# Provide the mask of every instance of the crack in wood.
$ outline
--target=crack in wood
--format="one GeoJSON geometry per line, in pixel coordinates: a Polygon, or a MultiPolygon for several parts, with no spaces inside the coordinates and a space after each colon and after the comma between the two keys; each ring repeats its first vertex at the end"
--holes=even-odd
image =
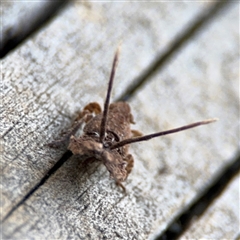
{"type": "Polygon", "coordinates": [[[45,2],[40,9],[36,9],[36,11],[32,13],[31,13],[23,20],[19,23],[19,27],[17,28],[10,27],[2,30],[4,30],[3,36],[4,35],[3,39],[1,40],[0,49],[0,58],[4,58],[10,51],[14,49],[31,35],[39,30],[43,25],[47,23],[65,6],[67,2],[71,2],[67,0],[58,0],[60,1],[55,1],[45,2]]]}
{"type": "Polygon", "coordinates": [[[20,206],[26,202],[26,200],[34,194],[50,177],[53,174],[72,156],[72,153],[69,151],[68,151],[63,154],[63,155],[56,163],[47,173],[30,191],[24,196],[20,202],[11,209],[3,219],[2,222],[5,222],[20,206]]]}
{"type": "Polygon", "coordinates": [[[8,133],[12,131],[17,124],[19,124],[19,121],[16,121],[13,125],[2,134],[2,136],[0,136],[1,139],[3,139],[8,133]]]}
{"type": "Polygon", "coordinates": [[[216,198],[221,195],[230,183],[233,178],[240,172],[240,151],[236,155],[237,157],[225,168],[224,168],[212,182],[194,202],[178,216],[172,222],[164,233],[154,239],[157,240],[161,240],[178,239],[189,227],[193,222],[191,221],[196,220],[202,216],[211,205],[216,198]]]}
{"type": "MultiPolygon", "coordinates": [[[[240,170],[240,156],[239,154],[235,161],[219,175],[217,179],[209,186],[198,200],[197,200],[185,211],[167,228],[166,232],[156,239],[176,239],[186,230],[192,220],[196,215],[199,217],[203,214],[216,197],[222,193],[232,179],[240,170]],[[181,225],[177,233],[173,231],[174,227],[180,225],[181,225]],[[199,211],[199,207],[204,201],[204,206],[199,211]]],[[[232,1],[222,1],[217,3],[206,13],[205,13],[200,17],[188,28],[183,33],[179,35],[170,47],[160,56],[153,62],[149,66],[140,76],[136,78],[133,82],[117,100],[117,101],[130,99],[149,79],[156,71],[160,71],[170,58],[190,39],[198,32],[214,17],[232,1]]],[[[50,176],[55,173],[72,155],[71,151],[67,151],[37,184],[24,196],[20,202],[11,209],[3,219],[2,222],[6,221],[11,215],[35,193],[50,177],[50,176]]],[[[10,45],[4,45],[5,53],[1,52],[1,57],[5,56],[9,51],[17,46],[23,39],[17,42],[12,41],[10,45]]],[[[8,133],[6,131],[3,137],[8,133]]],[[[83,192],[80,197],[85,193],[83,192]]]]}

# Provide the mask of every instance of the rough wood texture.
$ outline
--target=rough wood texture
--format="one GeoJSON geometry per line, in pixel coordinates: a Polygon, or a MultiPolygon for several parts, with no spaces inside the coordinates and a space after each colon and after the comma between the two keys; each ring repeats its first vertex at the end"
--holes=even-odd
{"type": "MultiPolygon", "coordinates": [[[[130,102],[137,125],[133,127],[147,133],[167,129],[210,117],[221,118],[218,123],[144,143],[138,143],[130,148],[135,158],[135,168],[126,183],[127,195],[123,194],[115,185],[104,166],[95,164],[87,169],[83,168],[80,159],[72,157],[42,186],[3,223],[3,239],[141,239],[152,238],[166,229],[171,220],[185,208],[210,183],[212,178],[222,169],[229,164],[237,149],[238,109],[238,52],[239,36],[237,24],[239,13],[235,5],[217,18],[198,35],[168,63],[163,71],[152,78],[150,82],[139,91],[130,102]]],[[[2,61],[3,76],[2,87],[3,93],[1,122],[2,150],[1,168],[3,173],[1,181],[2,196],[1,211],[3,217],[43,178],[48,171],[61,157],[64,152],[49,149],[43,145],[58,137],[61,131],[70,125],[73,114],[91,101],[103,103],[113,56],[119,41],[123,41],[119,65],[113,91],[113,99],[121,94],[134,77],[138,76],[151,61],[166,48],[197,14],[209,7],[211,3],[95,3],[74,4],[65,9],[53,22],[2,61]]]]}

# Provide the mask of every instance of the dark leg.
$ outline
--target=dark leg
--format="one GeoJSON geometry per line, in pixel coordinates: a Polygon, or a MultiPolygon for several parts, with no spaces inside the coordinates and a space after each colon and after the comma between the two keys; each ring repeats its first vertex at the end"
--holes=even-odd
{"type": "Polygon", "coordinates": [[[84,107],[83,111],[80,112],[76,118],[74,122],[72,127],[67,131],[63,134],[65,135],[59,139],[48,144],[46,145],[52,148],[65,148],[68,146],[70,137],[73,135],[75,135],[78,130],[85,121],[85,123],[87,122],[93,117],[92,113],[98,114],[101,113],[101,108],[99,104],[95,102],[91,103],[90,103],[84,107]]]}

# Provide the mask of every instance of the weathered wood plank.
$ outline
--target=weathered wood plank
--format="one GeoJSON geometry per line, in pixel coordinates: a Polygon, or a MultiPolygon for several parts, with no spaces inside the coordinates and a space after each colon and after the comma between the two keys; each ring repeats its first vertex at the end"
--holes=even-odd
{"type": "MultiPolygon", "coordinates": [[[[231,23],[236,20],[239,12],[231,10],[209,27],[207,31],[190,44],[166,69],[160,76],[156,76],[150,84],[141,90],[131,102],[138,129],[146,133],[169,128],[206,117],[218,117],[222,120],[214,125],[171,137],[132,146],[136,162],[134,170],[126,183],[128,195],[124,196],[108,177],[108,173],[103,166],[95,166],[86,171],[76,159],[72,158],[58,171],[22,206],[4,223],[4,236],[17,239],[26,238],[67,238],[100,239],[104,238],[127,239],[131,238],[146,239],[151,234],[162,231],[176,214],[194,198],[219,170],[227,164],[237,147],[236,125],[231,133],[222,136],[222,129],[229,129],[233,122],[237,122],[236,105],[229,102],[229,91],[232,99],[237,98],[237,73],[232,66],[237,65],[238,59],[236,51],[238,29],[231,23]],[[222,112],[222,106],[227,106],[228,114],[222,112]],[[212,41],[213,34],[218,40],[217,44],[212,41]],[[165,174],[159,174],[163,168],[167,168],[165,174]],[[222,30],[227,28],[231,36],[222,30]],[[226,48],[221,48],[227,42],[226,48]]],[[[113,53],[119,40],[124,38],[121,58],[115,84],[114,95],[118,96],[133,77],[146,66],[156,53],[156,49],[164,49],[176,32],[173,28],[165,29],[169,19],[168,8],[171,13],[171,21],[178,30],[186,24],[193,15],[189,16],[188,11],[194,14],[202,8],[206,7],[204,3],[166,5],[157,3],[153,4],[134,3],[134,9],[132,3],[106,4],[95,3],[69,8],[48,27],[3,61],[4,72],[3,127],[3,199],[2,210],[3,216],[41,179],[48,170],[61,157],[62,151],[54,151],[42,146],[57,135],[70,124],[70,115],[90,101],[97,101],[101,103],[104,96],[113,53]]]]}
{"type": "Polygon", "coordinates": [[[10,51],[18,46],[23,41],[28,37],[35,32],[44,24],[52,18],[67,2],[67,0],[61,0],[57,1],[34,1],[30,2],[22,1],[0,1],[1,22],[0,45],[0,58],[3,58],[10,51]]]}
{"type": "MultiPolygon", "coordinates": [[[[152,175],[153,180],[167,188],[172,195],[164,194],[164,190],[158,190],[162,194],[159,198],[165,201],[176,209],[175,213],[165,206],[161,208],[162,219],[156,225],[156,230],[167,219],[171,219],[177,211],[182,211],[184,205],[188,205],[188,201],[204,188],[219,170],[231,161],[238,148],[238,129],[239,124],[237,114],[238,110],[238,82],[239,76],[238,67],[239,61],[238,52],[236,52],[239,35],[236,25],[231,25],[239,18],[237,9],[232,8],[230,12],[221,16],[202,33],[199,37],[194,39],[167,67],[163,72],[154,78],[152,82],[137,94],[137,98],[131,102],[136,117],[141,127],[149,128],[148,132],[153,132],[159,129],[168,129],[182,124],[206,117],[217,117],[221,120],[214,125],[207,126],[185,133],[181,133],[162,139],[159,148],[159,140],[156,139],[144,144],[144,148],[136,146],[138,158],[148,159],[144,161],[152,175]],[[167,164],[170,176],[157,175],[156,158],[160,169],[162,165],[167,164]],[[143,117],[134,109],[144,109],[144,113],[150,118],[143,117]],[[144,99],[151,99],[153,95],[155,100],[146,106],[144,99]],[[179,203],[175,202],[174,195],[179,197],[179,203]],[[231,32],[226,34],[226,29],[231,32]],[[147,151],[151,148],[151,154],[147,151]]],[[[160,231],[164,228],[160,227],[160,231]]]]}
{"type": "MultiPolygon", "coordinates": [[[[3,114],[4,118],[3,133],[6,146],[5,153],[11,156],[4,158],[5,163],[4,168],[11,162],[17,161],[22,162],[16,157],[30,144],[36,144],[31,148],[33,152],[29,158],[33,155],[37,158],[35,148],[40,142],[44,143],[53,138],[69,125],[71,117],[88,102],[93,101],[103,102],[113,54],[118,43],[125,36],[122,56],[117,74],[127,70],[130,61],[135,62],[133,70],[129,73],[129,77],[115,82],[114,93],[120,93],[127,82],[139,73],[140,69],[144,68],[152,58],[155,48],[149,50],[147,36],[142,40],[142,29],[136,28],[136,37],[129,31],[125,31],[134,27],[134,22],[129,21],[127,28],[123,22],[119,27],[118,35],[113,39],[108,40],[110,32],[115,31],[115,25],[105,26],[112,15],[125,7],[121,5],[113,5],[108,3],[104,5],[96,4],[84,6],[71,7],[48,28],[44,29],[33,41],[29,41],[15,53],[11,54],[3,63],[4,70],[4,95],[3,104],[4,110],[3,114]],[[141,40],[143,45],[142,49],[145,55],[140,56],[132,45],[130,36],[134,37],[135,41],[141,40]],[[23,127],[23,123],[31,122],[35,120],[33,127],[23,127]],[[14,139],[15,147],[11,148],[9,139],[14,139]],[[89,27],[83,28],[82,25],[89,20],[89,27]],[[87,36],[93,40],[81,40],[87,36]],[[131,51],[125,46],[132,46],[131,51]],[[92,32],[100,32],[92,36],[92,32]],[[103,33],[103,28],[109,31],[103,33]],[[91,26],[93,31],[88,33],[91,26]],[[135,58],[130,57],[134,52],[135,58]],[[102,48],[98,52],[95,48],[102,48]],[[23,138],[27,142],[24,146],[23,138]],[[29,141],[34,137],[35,141],[29,141]],[[108,5],[113,7],[108,9],[108,5]]],[[[31,176],[39,179],[39,170],[43,173],[52,166],[52,162],[35,160],[29,159],[29,164],[39,169],[31,176]]],[[[49,151],[40,144],[39,148],[43,150],[42,154],[55,154],[55,151],[49,151]]],[[[132,9],[129,16],[138,20],[137,10],[132,9]]],[[[56,161],[60,155],[54,157],[50,155],[48,161],[56,161]]],[[[120,17],[115,19],[115,23],[119,22],[120,17]]],[[[126,14],[123,10],[119,15],[126,14]]],[[[170,42],[173,33],[168,38],[170,42]]],[[[11,205],[14,200],[10,198],[11,205]]],[[[29,181],[33,184],[36,181],[29,181]]]]}
{"type": "Polygon", "coordinates": [[[180,239],[198,239],[202,238],[202,239],[206,238],[211,239],[235,239],[239,233],[240,226],[239,211],[239,191],[240,175],[233,180],[228,188],[215,202],[207,211],[202,218],[195,222],[185,234],[180,239]]]}

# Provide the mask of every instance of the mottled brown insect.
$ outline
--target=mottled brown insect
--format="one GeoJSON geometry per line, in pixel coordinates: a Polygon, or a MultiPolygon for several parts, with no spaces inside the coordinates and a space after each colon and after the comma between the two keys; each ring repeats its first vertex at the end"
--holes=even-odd
{"type": "Polygon", "coordinates": [[[106,167],[117,184],[125,191],[125,187],[121,183],[126,180],[134,165],[134,160],[131,154],[128,153],[129,144],[136,142],[148,140],[152,138],[177,132],[216,121],[218,119],[210,119],[190,124],[182,127],[147,135],[141,137],[141,133],[130,128],[130,124],[134,123],[129,104],[125,102],[118,102],[109,104],[113,81],[118,60],[119,48],[115,54],[110,77],[107,94],[104,105],[104,111],[102,112],[99,104],[95,102],[87,104],[78,116],[75,121],[72,128],[68,131],[62,139],[50,143],[49,146],[54,147],[58,147],[63,144],[67,144],[69,150],[71,150],[73,154],[80,155],[89,161],[101,161],[106,167]],[[83,123],[87,124],[83,127],[83,135],[78,138],[74,136],[83,123]]]}

